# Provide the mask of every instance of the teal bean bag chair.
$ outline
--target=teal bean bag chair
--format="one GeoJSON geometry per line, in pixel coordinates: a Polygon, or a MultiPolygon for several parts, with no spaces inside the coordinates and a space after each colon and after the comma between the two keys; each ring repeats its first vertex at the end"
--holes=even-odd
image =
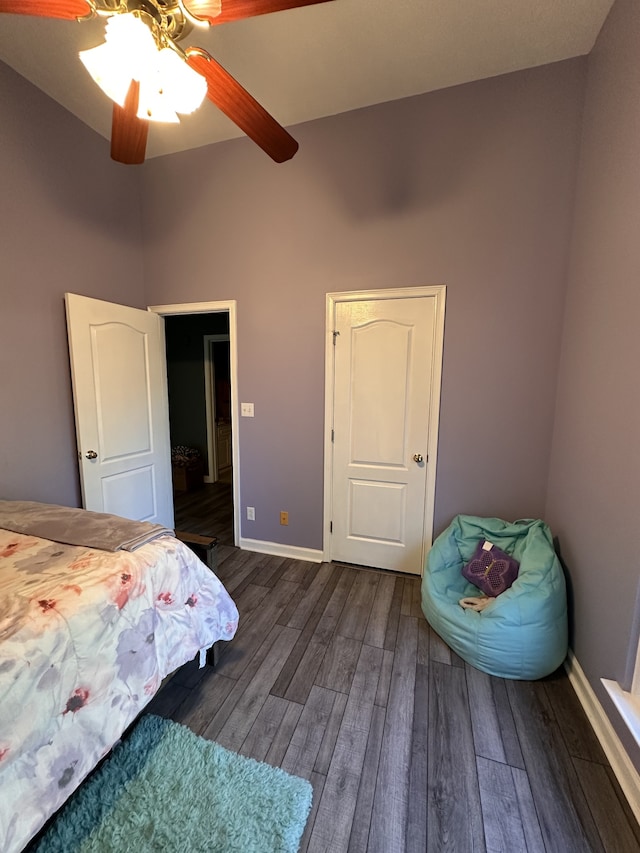
{"type": "Polygon", "coordinates": [[[429,553],[422,582],[422,609],[429,624],[459,656],[475,667],[492,675],[511,679],[534,680],[553,672],[566,658],[568,637],[565,577],[554,549],[550,528],[542,520],[522,520],[512,523],[493,518],[458,515],[434,543],[429,553]],[[461,569],[471,558],[478,543],[486,538],[520,563],[518,576],[512,586],[493,599],[481,612],[463,608],[459,603],[461,598],[482,596],[482,592],[463,577],[461,569]]]}

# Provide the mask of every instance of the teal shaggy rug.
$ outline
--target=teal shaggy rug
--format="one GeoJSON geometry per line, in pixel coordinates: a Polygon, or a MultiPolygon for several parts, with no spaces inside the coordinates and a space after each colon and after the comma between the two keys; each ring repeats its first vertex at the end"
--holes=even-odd
{"type": "Polygon", "coordinates": [[[76,792],[64,807],[35,848],[38,853],[194,853],[201,851],[212,853],[296,853],[311,806],[312,790],[309,782],[263,763],[241,756],[196,735],[182,725],[148,714],[141,720],[104,763],[76,792]]]}

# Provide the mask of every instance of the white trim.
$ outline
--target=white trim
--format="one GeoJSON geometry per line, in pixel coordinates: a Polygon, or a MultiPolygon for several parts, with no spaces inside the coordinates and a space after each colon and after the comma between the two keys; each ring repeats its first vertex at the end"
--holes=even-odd
{"type": "Polygon", "coordinates": [[[601,704],[573,653],[570,649],[565,664],[565,670],[580,702],[589,720],[636,819],[640,822],[640,777],[601,704]]]}
{"type": "Polygon", "coordinates": [[[616,681],[605,679],[601,679],[602,684],[608,692],[615,705],[634,737],[640,747],[640,697],[624,690],[616,681]]]}
{"type": "Polygon", "coordinates": [[[240,542],[240,510],[241,504],[239,471],[240,467],[240,452],[238,431],[235,427],[239,422],[238,368],[237,357],[237,304],[236,300],[197,303],[184,303],[148,306],[148,310],[164,316],[171,316],[184,314],[215,313],[228,312],[229,320],[230,368],[231,392],[231,420],[236,434],[232,446],[234,525],[234,544],[240,542]]]}
{"type": "Polygon", "coordinates": [[[631,693],[633,693],[636,697],[640,696],[640,642],[638,642],[633,676],[631,688],[631,693]]]}
{"type": "Polygon", "coordinates": [[[335,380],[335,373],[334,369],[335,357],[333,350],[333,320],[335,309],[335,300],[331,294],[327,294],[326,307],[325,330],[325,391],[324,412],[325,416],[324,433],[324,467],[323,524],[323,560],[328,563],[331,559],[331,540],[332,498],[333,444],[331,440],[331,433],[333,426],[333,404],[335,380]]]}
{"type": "Polygon", "coordinates": [[[323,561],[331,561],[331,538],[330,525],[332,517],[332,505],[333,445],[331,439],[333,423],[334,387],[335,383],[333,333],[336,304],[340,302],[432,297],[436,300],[435,311],[434,344],[432,362],[431,395],[427,453],[429,461],[425,486],[425,512],[421,564],[424,568],[426,556],[432,544],[434,517],[439,422],[444,339],[444,329],[446,294],[446,285],[434,285],[367,291],[334,292],[326,294],[325,369],[324,486],[323,561]]]}
{"type": "Polygon", "coordinates": [[[236,306],[236,300],[193,303],[164,304],[148,306],[147,310],[166,316],[185,314],[214,313],[230,310],[229,306],[236,306]]]}
{"type": "Polygon", "coordinates": [[[265,554],[318,563],[323,562],[323,552],[319,550],[302,547],[246,538],[242,537],[238,546],[242,549],[265,554]]]}

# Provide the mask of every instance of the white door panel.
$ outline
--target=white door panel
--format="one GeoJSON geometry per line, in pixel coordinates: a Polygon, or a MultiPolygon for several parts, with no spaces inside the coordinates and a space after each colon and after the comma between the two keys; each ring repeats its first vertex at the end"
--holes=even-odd
{"type": "Polygon", "coordinates": [[[173,507],[171,477],[166,366],[162,320],[158,314],[66,293],[67,316],[83,501],[84,508],[157,523],[173,528],[173,507]]]}
{"type": "Polygon", "coordinates": [[[333,417],[331,527],[331,559],[419,574],[422,568],[425,538],[427,511],[427,477],[431,427],[433,423],[434,385],[439,393],[439,371],[434,383],[434,366],[440,367],[436,355],[438,307],[435,296],[412,296],[336,302],[334,316],[333,417]]]}
{"type": "Polygon", "coordinates": [[[91,327],[91,355],[93,366],[93,378],[95,386],[98,435],[102,462],[123,460],[134,455],[151,451],[151,415],[148,404],[150,397],[149,355],[147,351],[147,335],[139,330],[122,324],[109,323],[91,327]],[[123,410],[128,412],[126,419],[121,416],[123,410]]]}
{"type": "MultiPolygon", "coordinates": [[[[405,462],[405,446],[407,438],[405,430],[409,391],[406,375],[410,360],[412,328],[381,320],[350,329],[351,364],[346,377],[348,384],[341,387],[346,405],[351,407],[351,464],[374,464],[403,467],[405,462]]],[[[338,316],[339,325],[349,319],[338,316]]]]}
{"type": "Polygon", "coordinates": [[[373,542],[382,542],[399,545],[403,543],[405,535],[406,501],[407,485],[402,483],[351,480],[349,482],[350,495],[347,509],[348,527],[348,536],[363,539],[368,539],[373,542]]]}

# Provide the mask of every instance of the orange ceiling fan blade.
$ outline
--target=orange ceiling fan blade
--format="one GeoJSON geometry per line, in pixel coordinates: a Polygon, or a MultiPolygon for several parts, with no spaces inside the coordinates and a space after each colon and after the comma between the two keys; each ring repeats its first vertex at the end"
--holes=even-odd
{"type": "Polygon", "coordinates": [[[114,103],[113,111],[111,145],[111,156],[113,160],[130,165],[135,165],[144,163],[149,125],[148,121],[137,118],[139,90],[139,81],[132,80],[125,102],[124,106],[114,103]]]}
{"type": "Polygon", "coordinates": [[[298,149],[298,143],[228,72],[205,51],[199,48],[189,48],[186,52],[188,64],[206,79],[208,86],[207,96],[219,109],[239,127],[276,162],[283,162],[292,158],[298,149]]]}
{"type": "Polygon", "coordinates": [[[186,0],[186,5],[188,9],[195,17],[208,20],[210,24],[215,25],[244,19],[274,12],[327,2],[329,0],[186,0]]]}
{"type": "Polygon", "coordinates": [[[92,7],[84,0],[0,0],[0,13],[36,16],[48,18],[68,19],[73,20],[86,17],[92,13],[92,7]]]}

